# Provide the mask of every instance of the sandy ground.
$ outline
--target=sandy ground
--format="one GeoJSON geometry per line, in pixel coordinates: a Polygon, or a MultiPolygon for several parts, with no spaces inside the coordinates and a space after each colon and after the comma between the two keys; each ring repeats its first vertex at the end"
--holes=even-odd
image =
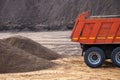
{"type": "Polygon", "coordinates": [[[71,56],[66,56],[65,58],[57,59],[59,60],[54,60],[52,61],[58,64],[58,65],[52,68],[45,70],[29,72],[21,73],[14,73],[0,74],[0,80],[119,80],[120,78],[120,69],[116,67],[113,66],[110,60],[106,61],[106,63],[103,67],[95,69],[92,69],[86,66],[83,60],[83,57],[80,56],[81,52],[81,50],[79,44],[80,43],[77,43],[71,42],[70,37],[71,31],[60,31],[56,32],[35,32],[11,33],[0,33],[0,37],[1,39],[16,35],[20,35],[23,36],[28,37],[38,42],[44,46],[45,46],[59,53],[60,54],[69,55],[73,55],[71,56]]]}

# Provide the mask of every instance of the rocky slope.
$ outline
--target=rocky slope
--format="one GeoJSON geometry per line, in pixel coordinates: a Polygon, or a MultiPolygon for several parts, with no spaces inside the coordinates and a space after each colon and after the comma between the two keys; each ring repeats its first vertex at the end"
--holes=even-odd
{"type": "Polygon", "coordinates": [[[50,30],[65,30],[71,28],[71,25],[72,27],[75,20],[79,13],[89,10],[91,11],[92,15],[96,15],[115,14],[120,14],[119,9],[120,11],[120,5],[119,7],[120,1],[118,0],[0,0],[0,29],[1,31],[5,30],[9,30],[26,31],[33,31],[50,30]]]}

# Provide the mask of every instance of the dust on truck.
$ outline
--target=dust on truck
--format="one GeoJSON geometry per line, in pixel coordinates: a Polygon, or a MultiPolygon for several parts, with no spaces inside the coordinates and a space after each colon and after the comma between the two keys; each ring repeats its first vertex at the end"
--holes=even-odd
{"type": "Polygon", "coordinates": [[[82,55],[83,53],[85,63],[90,67],[94,68],[101,67],[104,63],[106,59],[111,59],[112,63],[118,67],[120,67],[120,18],[119,18],[120,16],[113,15],[101,16],[89,16],[90,13],[88,12],[84,12],[86,13],[81,14],[77,19],[74,26],[71,37],[72,41],[77,42],[79,42],[81,46],[82,50],[82,55]]]}

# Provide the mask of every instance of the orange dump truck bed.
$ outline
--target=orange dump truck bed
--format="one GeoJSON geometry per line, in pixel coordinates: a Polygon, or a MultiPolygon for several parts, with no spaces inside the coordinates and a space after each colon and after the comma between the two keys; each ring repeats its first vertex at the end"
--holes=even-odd
{"type": "Polygon", "coordinates": [[[72,32],[72,37],[71,35],[72,40],[76,42],[80,42],[82,44],[120,44],[120,18],[109,18],[101,17],[103,18],[97,17],[87,17],[89,16],[89,12],[86,12],[82,14],[78,17],[74,26],[74,28],[72,32]]]}

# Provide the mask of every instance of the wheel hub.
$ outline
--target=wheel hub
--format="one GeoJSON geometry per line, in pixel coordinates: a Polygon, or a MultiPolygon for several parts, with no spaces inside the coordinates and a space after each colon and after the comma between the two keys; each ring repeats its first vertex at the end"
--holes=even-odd
{"type": "Polygon", "coordinates": [[[120,64],[120,52],[118,52],[115,57],[115,60],[118,61],[116,62],[120,64]]]}
{"type": "Polygon", "coordinates": [[[88,59],[91,64],[98,64],[100,62],[101,58],[99,53],[95,52],[91,52],[88,56],[88,59]]]}
{"type": "Polygon", "coordinates": [[[93,55],[92,58],[93,60],[97,60],[98,59],[97,55],[93,55]]]}

